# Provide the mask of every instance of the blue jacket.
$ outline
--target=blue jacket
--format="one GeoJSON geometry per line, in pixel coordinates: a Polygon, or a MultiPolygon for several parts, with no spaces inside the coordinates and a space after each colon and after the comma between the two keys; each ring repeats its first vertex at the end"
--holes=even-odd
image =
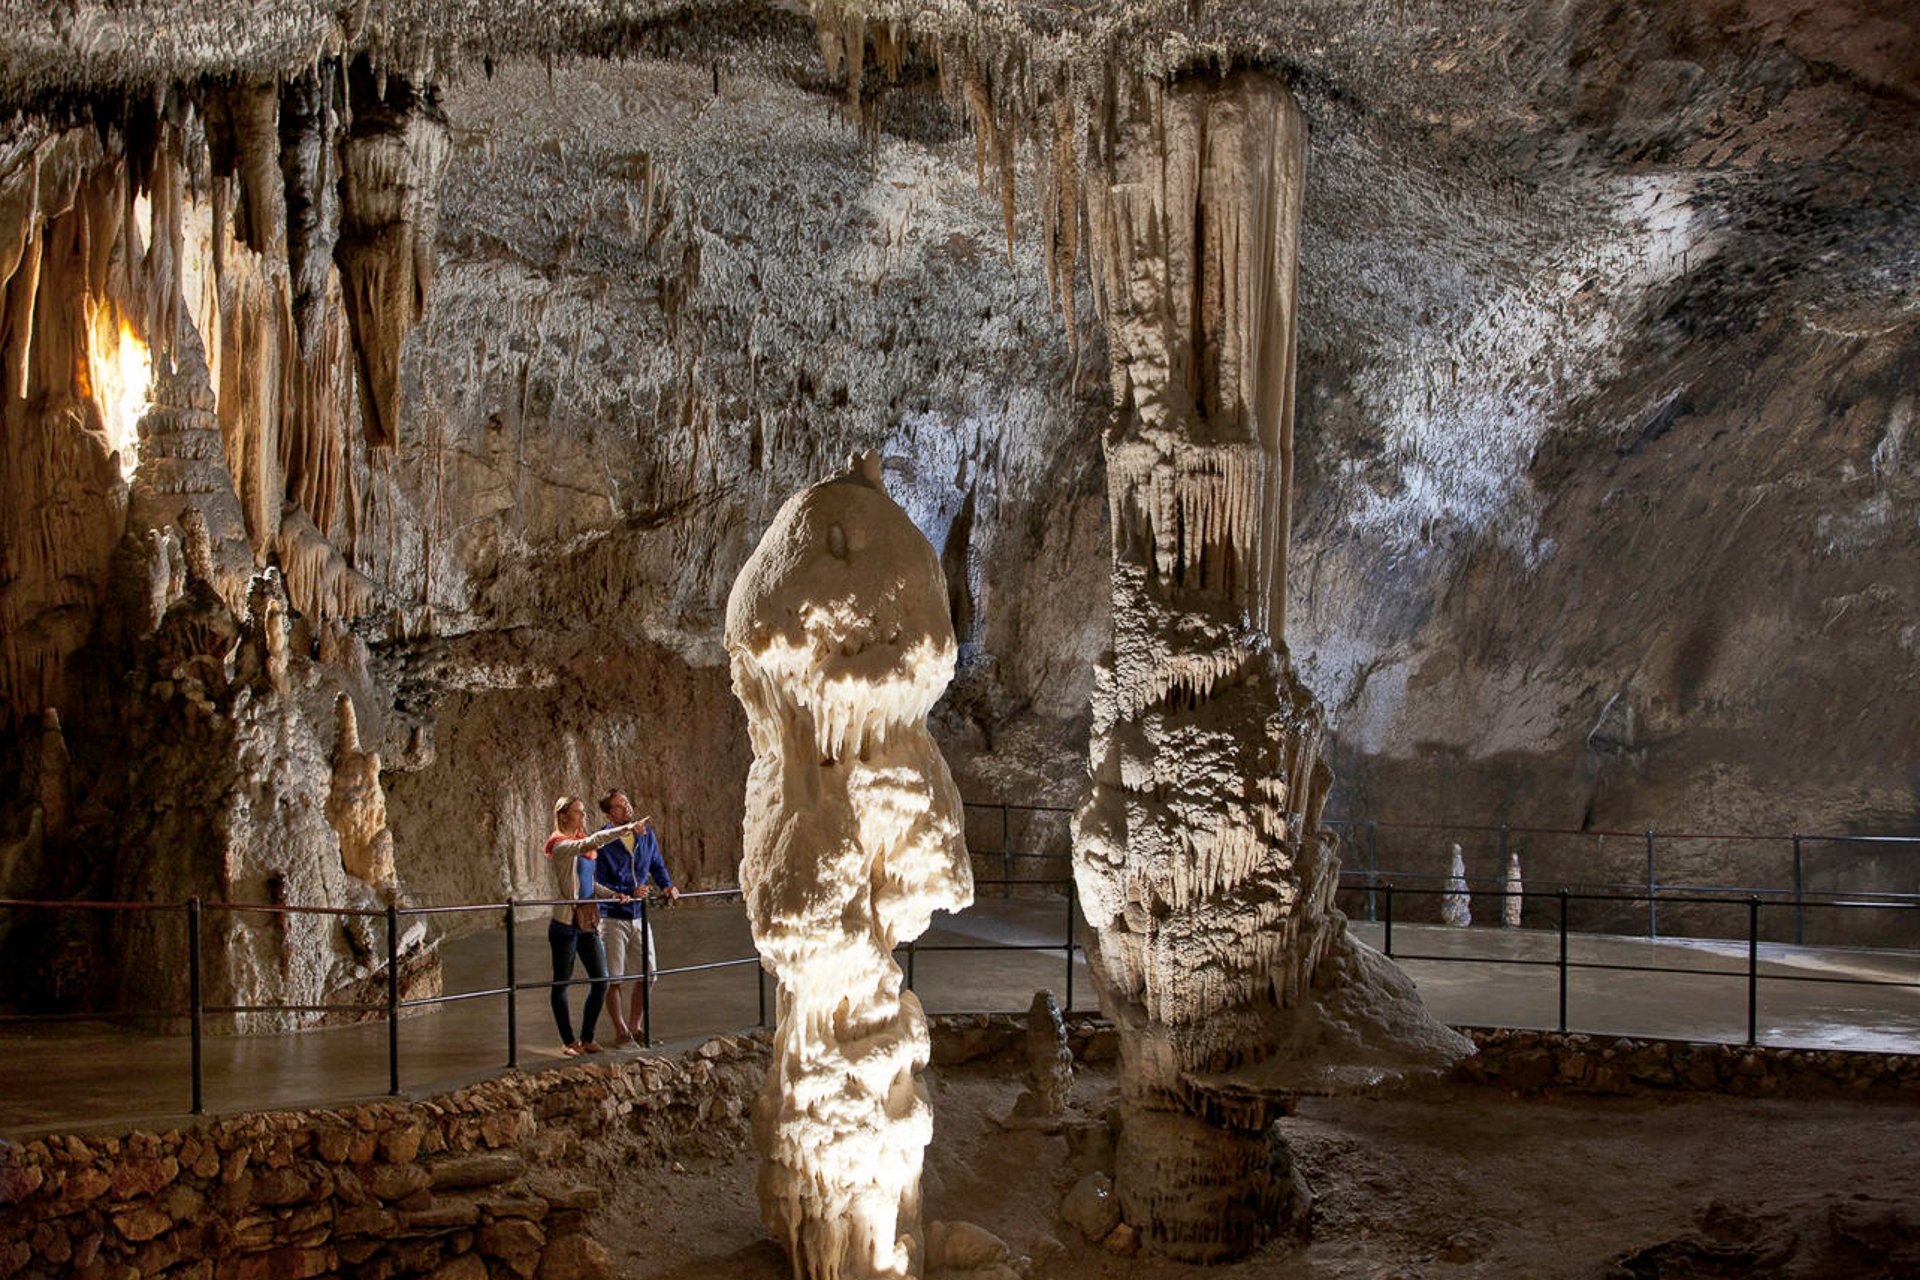
{"type": "MultiPolygon", "coordinates": [[[[615,839],[601,847],[593,864],[594,880],[617,893],[636,894],[641,884],[649,882],[662,889],[673,886],[654,833],[644,830],[634,834],[635,845],[629,849],[624,839],[615,839]]],[[[631,920],[638,916],[639,903],[602,903],[602,912],[606,917],[631,920]]]]}

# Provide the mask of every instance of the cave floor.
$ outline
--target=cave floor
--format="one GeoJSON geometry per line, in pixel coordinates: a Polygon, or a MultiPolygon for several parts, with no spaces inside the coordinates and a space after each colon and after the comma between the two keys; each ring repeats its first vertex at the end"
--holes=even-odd
{"type": "MultiPolygon", "coordinates": [[[[190,1041],[103,1022],[13,1023],[0,1027],[0,1134],[170,1126],[190,1119],[190,1041]]],[[[1711,975],[1573,969],[1567,1009],[1574,1029],[1616,1034],[1730,1041],[1745,1039],[1745,944],[1573,935],[1572,961],[1719,970],[1711,975]]],[[[1840,986],[1820,979],[1859,977],[1911,984],[1920,978],[1920,958],[1909,952],[1799,948],[1762,944],[1759,1013],[1763,1044],[1920,1053],[1920,988],[1840,986]]],[[[1023,1011],[1035,990],[1046,986],[1065,1004],[1067,968],[1058,942],[1066,925],[1064,899],[986,899],[961,917],[939,916],[914,956],[914,985],[929,1012],[1023,1011]],[[934,947],[1023,944],[1032,950],[957,954],[934,947]]],[[[204,1038],[205,1108],[214,1114],[349,1102],[386,1095],[389,1046],[381,1021],[274,1035],[204,1038]]],[[[1552,967],[1408,958],[1471,955],[1500,961],[1549,959],[1558,952],[1553,932],[1399,925],[1394,950],[1439,1018],[1458,1024],[1554,1027],[1557,1017],[1557,976],[1552,967]]],[[[485,996],[403,1015],[399,1028],[400,1083],[404,1094],[424,1097],[499,1073],[509,1060],[504,997],[485,996]]],[[[746,964],[664,976],[653,993],[655,1045],[668,1052],[761,1020],[757,966],[746,964]]],[[[684,904],[656,917],[661,967],[709,964],[751,955],[750,935],[736,900],[684,904]]],[[[497,929],[450,940],[442,949],[444,988],[448,994],[492,988],[504,978],[503,934],[497,929]]],[[[515,1000],[519,1067],[535,1070],[564,1063],[544,990],[521,990],[515,1000]]],[[[549,978],[543,919],[516,927],[517,977],[522,984],[549,978]]],[[[1075,960],[1072,1008],[1095,1008],[1083,961],[1075,960]]],[[[1379,945],[1379,925],[1355,924],[1361,939],[1379,945]]],[[[613,1030],[604,1015],[597,1036],[610,1047],[613,1030]]],[[[576,989],[569,1002],[577,1018],[584,995],[576,989]]]]}
{"type": "MultiPolygon", "coordinates": [[[[1316,1196],[1308,1241],[1274,1240],[1243,1261],[1216,1267],[1188,1266],[1148,1255],[1116,1256],[1058,1218],[1060,1198],[1081,1174],[1066,1137],[998,1124],[1011,1111],[1020,1081],[972,1064],[926,1072],[935,1123],[923,1183],[924,1219],[975,1222],[1033,1261],[1035,1280],[1414,1280],[1429,1277],[1707,1280],[1757,1276],[1867,1280],[1920,1275],[1920,1112],[1907,1102],[1841,1099],[1749,1100],[1714,1095],[1513,1097],[1487,1087],[1443,1085],[1385,1095],[1306,1099],[1281,1127],[1316,1196]]],[[[788,1280],[786,1260],[764,1234],[753,1192],[757,1160],[745,1143],[663,1164],[643,1158],[605,1172],[613,1189],[593,1234],[612,1252],[622,1280],[788,1280]]],[[[1113,1095],[1111,1071],[1081,1069],[1067,1119],[1084,1124],[1101,1117],[1113,1095]]]]}

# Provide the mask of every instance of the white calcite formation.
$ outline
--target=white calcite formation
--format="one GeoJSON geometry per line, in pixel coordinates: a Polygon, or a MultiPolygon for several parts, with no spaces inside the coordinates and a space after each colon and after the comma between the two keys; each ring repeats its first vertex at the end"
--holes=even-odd
{"type": "Polygon", "coordinates": [[[839,477],[801,492],[784,504],[731,589],[725,632],[734,689],[748,716],[754,759],[748,780],[740,881],[762,964],[780,980],[774,1063],[754,1112],[762,1215],[789,1253],[795,1277],[852,1280],[920,1274],[919,1182],[932,1114],[916,1073],[928,1060],[928,1034],[919,1001],[905,986],[892,949],[924,931],[934,910],[965,908],[974,894],[961,828],[961,800],[924,718],[953,675],[956,651],[944,578],[935,551],[884,490],[876,455],[866,454],[839,477]]]}
{"type": "Polygon", "coordinates": [[[1467,884],[1462,849],[1458,844],[1450,845],[1450,866],[1444,894],[1441,899],[1441,919],[1444,924],[1455,927],[1468,927],[1471,923],[1471,895],[1467,884]]]}
{"type": "Polygon", "coordinates": [[[1248,1252],[1274,1231],[1304,1222],[1308,1199],[1275,1121],[1301,1090],[1371,1083],[1409,1065],[1439,1065],[1467,1048],[1432,1023],[1392,966],[1370,964],[1331,905],[1338,870],[1317,820],[1332,775],[1320,758],[1325,716],[1293,671],[1281,638],[1291,477],[1294,284],[1306,131],[1288,90],[1265,76],[1239,76],[1136,90],[1120,122],[1110,170],[1085,193],[1094,272],[1113,368],[1115,412],[1106,443],[1113,540],[1113,649],[1095,679],[1091,793],[1076,817],[1075,876],[1095,944],[1088,952],[1097,989],[1120,1034],[1122,1102],[1116,1189],[1123,1217],[1149,1246],[1191,1261],[1216,1261],[1248,1252]]]}
{"type": "Polygon", "coordinates": [[[1517,928],[1521,926],[1524,901],[1524,887],[1518,852],[1510,853],[1505,882],[1505,899],[1503,905],[1503,925],[1508,928],[1517,928]]]}
{"type": "Polygon", "coordinates": [[[393,836],[388,828],[385,795],[380,782],[380,754],[361,749],[357,717],[351,697],[342,691],[336,698],[336,734],[332,762],[331,785],[325,805],[326,819],[340,837],[342,861],[345,871],[370,885],[391,891],[395,877],[393,836]]]}

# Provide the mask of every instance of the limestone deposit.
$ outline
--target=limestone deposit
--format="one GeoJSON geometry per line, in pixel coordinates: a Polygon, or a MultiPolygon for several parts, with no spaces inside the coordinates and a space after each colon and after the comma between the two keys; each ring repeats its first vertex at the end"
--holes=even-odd
{"type": "Polygon", "coordinates": [[[770,1231],[786,1247],[796,1280],[901,1280],[923,1274],[930,1245],[920,1222],[920,1166],[933,1125],[929,1101],[916,1076],[929,1057],[925,1015],[891,953],[925,931],[935,910],[961,911],[974,899],[957,791],[924,719],[951,677],[955,649],[940,566],[932,548],[886,493],[877,455],[855,457],[844,474],[800,492],[784,505],[733,585],[726,632],[736,694],[746,711],[756,759],[748,776],[741,885],[761,962],[779,981],[774,1063],[754,1110],[762,1210],[770,1231]]]}
{"type": "MultiPolygon", "coordinates": [[[[185,1010],[185,902],[203,900],[207,1002],[339,1006],[435,991],[449,914],[384,937],[387,908],[539,898],[550,799],[619,787],[644,798],[679,884],[713,889],[763,871],[783,811],[834,848],[920,860],[847,919],[763,892],[782,972],[834,968],[889,1038],[867,1093],[885,1095],[927,1052],[885,953],[972,883],[962,799],[1075,809],[1023,866],[1077,886],[1126,1113],[1106,1247],[1225,1257],[1299,1214],[1298,1170],[1271,1127],[1296,1098],[1438,1068],[1467,1046],[1422,1018],[1404,977],[1346,935],[1337,901],[1341,817],[1475,822],[1485,840],[1379,827],[1381,863],[1426,876],[1491,885],[1523,859],[1536,917],[1557,887],[1642,875],[1636,840],[1559,839],[1527,830],[1911,833],[1920,811],[1920,451],[1913,438],[1920,365],[1920,19],[1894,5],[1467,3],[862,0],[325,5],[0,4],[0,892],[21,900],[154,902],[147,916],[11,907],[0,918],[8,1013],[111,1011],[176,1025],[185,1010]],[[855,454],[875,457],[918,584],[883,635],[829,611],[742,682],[729,651],[729,590],[788,500],[855,454]],[[913,781],[821,782],[862,754],[904,752],[913,781]]],[[[1909,891],[1910,858],[1882,846],[1673,840],[1660,880],[1743,885],[1800,872],[1815,889],[1909,891]]],[[[902,1168],[858,1228],[892,1267],[912,1228],[902,1168]]],[[[304,1028],[334,1015],[288,1009],[215,1017],[216,1032],[304,1028]]],[[[1582,907],[1584,928],[1640,928],[1634,911],[1582,907]]],[[[1838,942],[1891,938],[1895,925],[1860,920],[1838,942]]],[[[897,1111],[917,1143],[925,1119],[903,1085],[897,1111]]]]}

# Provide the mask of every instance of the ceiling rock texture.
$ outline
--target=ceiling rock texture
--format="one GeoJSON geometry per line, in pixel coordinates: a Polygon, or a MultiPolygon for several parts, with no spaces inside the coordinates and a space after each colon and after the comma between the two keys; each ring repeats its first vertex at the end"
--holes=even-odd
{"type": "MultiPolygon", "coordinates": [[[[1900,829],[1920,810],[1920,440],[1920,23],[1891,5],[1735,0],[1672,3],[839,3],[804,6],[625,3],[76,4],[0,6],[0,715],[0,892],[384,905],[533,896],[551,797],[620,783],[651,814],[683,883],[733,883],[750,752],[720,643],[727,589],[784,497],[873,449],[892,494],[941,555],[959,653],[955,683],[931,722],[965,796],[1073,804],[1087,787],[1088,742],[1121,722],[1090,702],[1128,572],[1208,574],[1226,650],[1155,656],[1195,689],[1259,666],[1301,706],[1292,782],[1334,766],[1319,795],[1260,801],[1303,820],[1322,797],[1350,813],[1576,825],[1900,829]],[[1302,142],[1292,334],[1213,260],[1193,315],[1158,315],[1206,376],[1159,368],[1138,327],[1137,192],[1207,155],[1211,181],[1270,182],[1210,134],[1137,136],[1144,115],[1237,82],[1285,88],[1302,142]],[[1160,430],[1176,386],[1221,430],[1160,430]]],[[[66,916],[12,925],[4,946],[41,999],[84,997],[127,977],[133,1002],[166,1005],[184,978],[155,964],[178,920],[108,929],[66,916]]],[[[371,980],[385,956],[378,930],[233,919],[220,920],[235,998],[288,972],[320,1003],[371,980]]],[[[1260,254],[1272,227],[1247,224],[1230,252],[1260,254]]],[[[407,945],[410,982],[435,980],[419,939],[407,945]]]]}

